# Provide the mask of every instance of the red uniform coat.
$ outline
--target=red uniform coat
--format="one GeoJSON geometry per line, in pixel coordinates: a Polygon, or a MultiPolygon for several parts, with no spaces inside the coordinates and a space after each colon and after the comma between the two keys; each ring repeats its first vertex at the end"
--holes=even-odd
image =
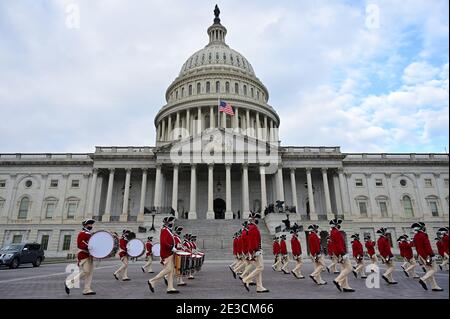
{"type": "Polygon", "coordinates": [[[288,254],[287,249],[286,241],[285,240],[281,240],[280,245],[280,252],[282,255],[286,255],[288,254]]]}
{"type": "Polygon", "coordinates": [[[244,230],[242,233],[241,238],[241,242],[242,252],[243,254],[247,254],[248,252],[249,236],[248,231],[244,230]]]}
{"type": "Polygon", "coordinates": [[[147,241],[145,247],[146,245],[146,252],[147,250],[146,256],[148,256],[152,255],[152,250],[153,244],[151,242],[147,241]]]}
{"type": "Polygon", "coordinates": [[[237,237],[233,239],[233,255],[236,256],[238,254],[237,249],[237,243],[238,239],[237,237]]]}
{"type": "Polygon", "coordinates": [[[379,252],[381,256],[385,259],[386,259],[389,257],[393,257],[390,244],[388,239],[384,236],[380,236],[380,237],[377,242],[379,252]]]}
{"type": "Polygon", "coordinates": [[[279,245],[278,241],[274,241],[273,246],[273,253],[276,257],[279,253],[280,255],[280,243],[279,245]]]}
{"type": "Polygon", "coordinates": [[[328,254],[330,257],[334,254],[334,250],[332,241],[330,240],[328,240],[327,245],[327,250],[328,254]]]}
{"type": "Polygon", "coordinates": [[[301,246],[300,242],[298,238],[294,236],[292,236],[291,241],[291,245],[292,255],[295,256],[300,256],[302,253],[301,246]]]}
{"type": "Polygon", "coordinates": [[[174,246],[174,240],[172,232],[167,227],[163,227],[161,230],[160,237],[160,256],[164,261],[164,259],[169,257],[173,254],[172,250],[174,246]]]}
{"type": "Polygon", "coordinates": [[[364,252],[363,251],[363,247],[360,241],[356,240],[355,239],[352,243],[352,247],[353,257],[363,256],[364,252]]]}
{"type": "Polygon", "coordinates": [[[237,253],[241,255],[243,253],[242,240],[242,236],[241,234],[238,238],[237,245],[237,253]]]}
{"type": "Polygon", "coordinates": [[[315,255],[320,254],[321,249],[320,248],[320,240],[319,236],[315,233],[314,232],[310,232],[308,236],[308,241],[309,245],[310,253],[312,256],[317,256],[315,255]]]}
{"type": "Polygon", "coordinates": [[[409,260],[413,258],[413,249],[412,251],[413,244],[406,241],[401,241],[399,244],[400,255],[405,258],[409,260]]]}
{"type": "Polygon", "coordinates": [[[368,240],[367,242],[366,240],[365,246],[367,250],[368,255],[371,257],[374,255],[375,255],[375,245],[376,245],[374,241],[370,240],[368,240]]]}
{"type": "Polygon", "coordinates": [[[127,255],[127,248],[128,240],[121,238],[119,241],[119,247],[121,250],[119,254],[120,259],[121,258],[127,255]]]}
{"type": "Polygon", "coordinates": [[[174,242],[176,249],[182,249],[183,245],[182,244],[181,238],[177,235],[174,235],[173,238],[174,238],[174,242]]]}
{"type": "Polygon", "coordinates": [[[442,240],[443,244],[443,248],[444,252],[447,252],[445,253],[449,254],[449,237],[446,233],[444,236],[443,234],[442,240]]]}
{"type": "Polygon", "coordinates": [[[337,256],[345,255],[346,251],[345,243],[343,235],[338,229],[334,228],[333,227],[330,233],[330,237],[333,245],[334,254],[337,256]]]}
{"type": "Polygon", "coordinates": [[[419,231],[419,232],[415,234],[413,241],[417,251],[418,255],[425,259],[430,256],[434,256],[434,253],[431,247],[431,245],[427,234],[423,232],[419,231]]]}
{"type": "Polygon", "coordinates": [[[77,247],[82,251],[78,252],[77,257],[78,261],[80,261],[89,257],[90,255],[88,249],[88,244],[89,240],[92,235],[90,232],[83,230],[78,234],[77,241],[77,247]]]}
{"type": "Polygon", "coordinates": [[[443,257],[444,257],[444,246],[442,240],[438,240],[436,243],[436,244],[438,251],[439,255],[443,257]]]}
{"type": "Polygon", "coordinates": [[[258,228],[255,224],[249,224],[248,237],[248,252],[251,254],[255,253],[256,251],[260,250],[261,244],[261,237],[260,232],[258,228]]]}

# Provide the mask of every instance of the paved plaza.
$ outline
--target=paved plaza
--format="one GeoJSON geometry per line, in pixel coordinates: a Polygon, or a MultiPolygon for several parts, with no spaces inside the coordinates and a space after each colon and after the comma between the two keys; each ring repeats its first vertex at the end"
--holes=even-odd
{"type": "MultiPolygon", "coordinates": [[[[96,263],[92,288],[98,293],[94,296],[83,296],[80,289],[73,289],[68,297],[64,291],[64,280],[67,275],[65,271],[68,264],[45,264],[38,268],[34,268],[30,266],[22,266],[18,269],[0,268],[0,299],[11,298],[23,298],[27,299],[42,298],[60,298],[65,299],[86,298],[120,298],[143,299],[173,298],[180,299],[250,299],[281,298],[316,299],[320,298],[333,299],[353,299],[357,298],[368,299],[391,299],[395,298],[410,299],[449,299],[449,277],[448,272],[439,271],[436,276],[437,282],[445,290],[441,292],[424,291],[416,280],[405,277],[398,262],[394,276],[399,283],[393,286],[387,286],[385,282],[381,280],[379,289],[371,289],[367,288],[363,279],[355,279],[352,273],[349,277],[350,285],[357,291],[353,293],[340,293],[332,283],[334,275],[324,272],[323,277],[329,284],[322,286],[316,286],[309,277],[302,280],[296,279],[292,276],[274,272],[270,267],[272,261],[266,260],[264,274],[264,286],[271,291],[266,294],[257,294],[254,287],[250,287],[252,292],[247,292],[239,279],[234,279],[228,267],[228,261],[222,260],[216,260],[206,261],[201,272],[197,274],[195,280],[187,280],[188,286],[179,288],[181,293],[177,295],[166,295],[164,282],[158,283],[154,295],[149,290],[145,280],[156,274],[143,274],[140,268],[144,261],[130,262],[129,271],[130,282],[115,281],[112,274],[119,265],[118,260],[109,260],[96,263]]],[[[306,261],[303,268],[304,276],[312,272],[312,262],[306,261]]],[[[162,266],[156,261],[153,268],[158,272],[162,266]]],[[[422,271],[418,269],[419,276],[422,271]]]]}

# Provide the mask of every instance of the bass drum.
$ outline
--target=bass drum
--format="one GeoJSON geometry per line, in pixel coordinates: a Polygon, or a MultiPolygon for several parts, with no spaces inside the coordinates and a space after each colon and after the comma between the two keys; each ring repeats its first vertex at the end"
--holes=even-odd
{"type": "Polygon", "coordinates": [[[101,230],[94,233],[90,238],[88,244],[88,249],[91,256],[97,259],[102,259],[115,256],[119,248],[119,239],[115,235],[108,231],[101,230]]]}
{"type": "Polygon", "coordinates": [[[134,238],[136,239],[130,239],[127,245],[127,252],[129,256],[133,258],[137,258],[143,255],[145,251],[145,245],[142,241],[142,240],[134,238]]]}
{"type": "Polygon", "coordinates": [[[152,252],[153,256],[158,257],[160,257],[160,245],[161,244],[157,243],[153,245],[152,248],[152,252]]]}

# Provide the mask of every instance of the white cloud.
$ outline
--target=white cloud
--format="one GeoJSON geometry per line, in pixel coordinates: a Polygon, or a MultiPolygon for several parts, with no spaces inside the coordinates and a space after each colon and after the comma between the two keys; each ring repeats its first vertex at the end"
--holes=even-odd
{"type": "Polygon", "coordinates": [[[414,62],[409,65],[404,71],[403,77],[403,81],[407,84],[413,84],[420,83],[434,79],[440,70],[425,62],[414,62]]]}

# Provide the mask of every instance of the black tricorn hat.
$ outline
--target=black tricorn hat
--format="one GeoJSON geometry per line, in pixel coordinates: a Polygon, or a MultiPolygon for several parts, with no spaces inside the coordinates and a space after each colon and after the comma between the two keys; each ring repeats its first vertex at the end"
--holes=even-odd
{"type": "Polygon", "coordinates": [[[297,235],[297,231],[293,230],[292,231],[291,229],[290,234],[297,235]]]}
{"type": "Polygon", "coordinates": [[[176,226],[175,229],[175,231],[179,231],[183,230],[183,227],[181,226],[176,226]]]}
{"type": "Polygon", "coordinates": [[[308,226],[308,230],[315,230],[319,228],[319,226],[314,224],[308,226]]]}
{"type": "Polygon", "coordinates": [[[95,220],[93,219],[87,219],[82,222],[82,226],[85,226],[91,224],[91,225],[95,223],[95,220]]]}
{"type": "Polygon", "coordinates": [[[257,219],[261,218],[261,214],[256,212],[252,212],[251,214],[250,212],[249,219],[257,219]]]}
{"type": "Polygon", "coordinates": [[[416,229],[416,228],[419,229],[424,229],[422,228],[426,225],[425,224],[420,222],[416,222],[415,224],[414,222],[411,226],[411,228],[416,229]]]}
{"type": "Polygon", "coordinates": [[[333,226],[336,226],[341,224],[342,223],[342,219],[335,218],[335,219],[330,220],[329,224],[333,226]]]}
{"type": "Polygon", "coordinates": [[[151,236],[147,237],[147,239],[151,241],[153,238],[154,237],[151,236]]]}
{"type": "Polygon", "coordinates": [[[351,238],[358,239],[359,239],[359,234],[355,234],[351,235],[351,238]]]}
{"type": "Polygon", "coordinates": [[[405,238],[404,235],[401,235],[397,240],[397,242],[404,240],[406,240],[406,236],[405,238]]]}
{"type": "Polygon", "coordinates": [[[385,235],[387,230],[388,229],[381,227],[383,228],[378,229],[376,233],[379,234],[385,235]]]}
{"type": "Polygon", "coordinates": [[[163,222],[165,224],[167,224],[175,220],[175,217],[171,216],[166,216],[168,217],[164,217],[163,222]]]}
{"type": "Polygon", "coordinates": [[[442,227],[438,229],[438,232],[443,233],[447,232],[448,234],[449,229],[448,231],[448,227],[442,227]]]}

